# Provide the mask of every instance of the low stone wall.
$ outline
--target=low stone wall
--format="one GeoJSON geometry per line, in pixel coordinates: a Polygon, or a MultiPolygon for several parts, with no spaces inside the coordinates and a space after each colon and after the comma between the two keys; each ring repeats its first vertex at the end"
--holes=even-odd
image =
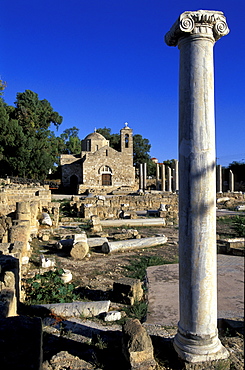
{"type": "Polygon", "coordinates": [[[0,190],[0,214],[5,215],[15,211],[17,202],[30,202],[35,201],[39,202],[39,207],[46,206],[51,202],[51,192],[48,185],[40,186],[9,184],[4,184],[6,185],[1,185],[0,190]]]}
{"type": "Polygon", "coordinates": [[[160,210],[160,217],[177,219],[178,213],[178,198],[177,194],[169,193],[161,193],[160,192],[153,194],[137,195],[133,195],[97,196],[84,198],[75,195],[70,203],[72,207],[76,209],[78,217],[89,219],[91,216],[96,215],[101,219],[126,217],[130,218],[134,217],[136,211],[160,210]]]}

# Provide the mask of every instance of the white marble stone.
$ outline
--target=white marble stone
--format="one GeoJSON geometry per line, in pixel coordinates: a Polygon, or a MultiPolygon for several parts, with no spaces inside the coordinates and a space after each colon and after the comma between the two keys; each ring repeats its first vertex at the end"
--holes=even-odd
{"type": "Polygon", "coordinates": [[[166,182],[165,173],[165,166],[163,163],[161,166],[161,187],[162,191],[165,191],[166,189],[165,180],[166,182]]]}
{"type": "Polygon", "coordinates": [[[213,48],[215,41],[229,32],[223,12],[200,10],[195,12],[183,12],[165,37],[166,43],[170,46],[178,46],[180,53],[179,100],[179,256],[180,320],[178,326],[178,332],[174,341],[175,348],[180,357],[189,362],[196,362],[209,361],[228,357],[228,353],[219,341],[217,333],[217,281],[216,244],[216,183],[215,142],[214,99],[213,57],[213,48]]]}
{"type": "Polygon", "coordinates": [[[232,171],[230,169],[229,172],[229,190],[230,192],[234,192],[234,175],[232,171]]]}

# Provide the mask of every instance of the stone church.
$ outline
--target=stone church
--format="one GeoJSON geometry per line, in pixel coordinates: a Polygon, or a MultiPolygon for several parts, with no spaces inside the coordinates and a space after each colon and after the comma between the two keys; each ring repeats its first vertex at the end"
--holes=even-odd
{"type": "Polygon", "coordinates": [[[62,183],[63,187],[79,194],[91,189],[98,190],[102,189],[109,192],[118,188],[127,187],[134,187],[135,181],[135,169],[133,166],[133,131],[126,123],[124,128],[120,129],[120,138],[121,144],[120,152],[110,147],[109,139],[108,141],[100,133],[94,132],[86,136],[84,140],[82,140],[81,145],[82,150],[80,155],[67,154],[61,155],[62,183]]]}

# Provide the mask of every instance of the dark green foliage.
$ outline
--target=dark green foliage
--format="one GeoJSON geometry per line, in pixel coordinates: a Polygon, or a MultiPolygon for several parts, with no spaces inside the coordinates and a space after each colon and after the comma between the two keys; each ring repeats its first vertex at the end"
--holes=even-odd
{"type": "Polygon", "coordinates": [[[236,232],[237,236],[241,237],[245,237],[245,217],[241,216],[237,216],[233,218],[232,217],[233,224],[233,228],[236,232]]]}
{"type": "Polygon", "coordinates": [[[126,313],[127,317],[131,318],[135,318],[142,322],[145,318],[147,314],[147,302],[145,301],[140,301],[142,302],[137,302],[132,306],[128,306],[123,309],[126,313]]]}
{"type": "Polygon", "coordinates": [[[37,94],[27,89],[24,93],[18,93],[15,107],[8,106],[1,97],[0,100],[0,176],[8,175],[13,176],[28,177],[34,179],[44,179],[50,171],[54,169],[54,163],[58,163],[58,144],[54,133],[47,130],[52,122],[57,128],[62,121],[62,117],[56,112],[54,112],[50,104],[47,100],[39,100],[37,94]]]}
{"type": "Polygon", "coordinates": [[[166,261],[163,257],[157,256],[136,256],[130,261],[130,265],[124,267],[127,271],[127,276],[132,278],[136,278],[142,280],[144,279],[146,272],[147,267],[152,266],[154,266],[166,264],[177,263],[177,261],[176,260],[172,261],[166,261]]]}
{"type": "Polygon", "coordinates": [[[60,303],[65,303],[74,301],[80,298],[74,292],[75,286],[72,284],[66,284],[61,280],[61,276],[64,271],[61,269],[57,269],[59,270],[45,272],[44,274],[38,274],[33,278],[27,279],[26,282],[27,286],[26,291],[26,299],[27,303],[32,304],[37,304],[60,303]]]}
{"type": "Polygon", "coordinates": [[[164,164],[167,166],[171,167],[173,170],[175,166],[175,159],[172,159],[170,160],[163,161],[163,165],[164,164]]]}
{"type": "Polygon", "coordinates": [[[42,128],[44,129],[48,129],[52,122],[57,128],[61,123],[63,118],[56,112],[53,109],[50,104],[46,99],[40,101],[37,94],[30,90],[26,90],[22,93],[17,93],[17,98],[15,103],[16,107],[13,113],[15,119],[17,119],[20,125],[23,127],[24,131],[35,130],[42,128]]]}
{"type": "Polygon", "coordinates": [[[118,134],[111,134],[111,129],[109,128],[103,127],[105,128],[100,128],[95,131],[99,133],[103,136],[108,140],[110,141],[110,146],[114,149],[118,151],[120,151],[121,147],[120,139],[120,135],[118,134]]]}
{"type": "Polygon", "coordinates": [[[81,142],[78,136],[79,129],[77,127],[73,126],[74,127],[64,130],[64,132],[57,138],[59,149],[59,153],[62,154],[79,154],[81,151],[81,142]]]}
{"type": "Polygon", "coordinates": [[[65,201],[65,200],[60,203],[60,214],[65,217],[73,217],[77,215],[77,214],[74,208],[70,205],[70,201],[65,201]]]}
{"type": "Polygon", "coordinates": [[[235,177],[235,181],[238,182],[245,182],[245,162],[240,161],[233,161],[233,162],[229,164],[228,169],[232,171],[234,173],[235,177]]]}

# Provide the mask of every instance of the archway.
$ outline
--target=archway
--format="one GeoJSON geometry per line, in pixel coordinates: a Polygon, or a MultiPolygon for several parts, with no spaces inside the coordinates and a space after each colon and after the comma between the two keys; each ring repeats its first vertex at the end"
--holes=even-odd
{"type": "Polygon", "coordinates": [[[100,166],[99,172],[101,175],[101,180],[102,186],[111,186],[112,184],[112,171],[110,167],[105,165],[101,167],[100,166]]]}

